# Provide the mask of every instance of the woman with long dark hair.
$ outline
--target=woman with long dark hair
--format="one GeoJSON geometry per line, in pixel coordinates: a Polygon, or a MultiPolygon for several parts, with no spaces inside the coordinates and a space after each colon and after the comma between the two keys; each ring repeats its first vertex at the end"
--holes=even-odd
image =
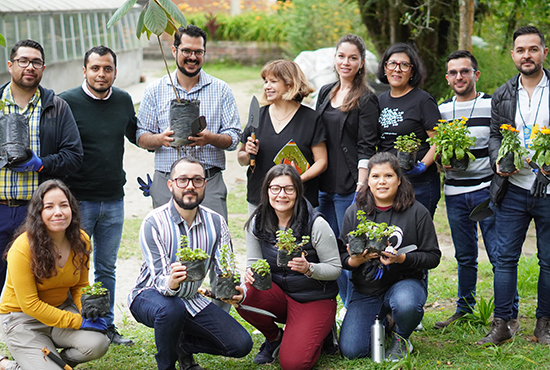
{"type": "Polygon", "coordinates": [[[81,317],[81,288],[88,285],[90,250],[89,238],[80,228],[80,219],[77,201],[66,186],[60,180],[47,180],[38,187],[30,201],[26,220],[19,230],[19,235],[10,246],[5,255],[8,262],[8,269],[6,285],[0,306],[0,323],[5,342],[15,361],[10,361],[4,356],[0,361],[0,369],[17,370],[57,370],[60,366],[43,356],[41,349],[45,347],[55,353],[56,348],[63,348],[60,354],[61,358],[72,367],[103,356],[109,348],[110,339],[105,335],[106,323],[101,317],[93,321],[81,317]]]}
{"type": "Polygon", "coordinates": [[[427,285],[425,279],[425,270],[435,268],[439,263],[441,256],[433,222],[427,209],[415,200],[414,188],[403,174],[396,157],[387,151],[375,155],[369,161],[367,183],[357,195],[357,202],[350,206],[346,212],[342,228],[343,242],[348,243],[347,234],[358,226],[357,214],[359,210],[364,211],[368,219],[378,223],[384,222],[397,228],[388,241],[392,248],[379,254],[375,252],[369,253],[365,251],[359,255],[351,255],[345,246],[341,246],[340,251],[342,264],[344,268],[352,271],[352,286],[349,307],[340,330],[340,350],[344,356],[351,359],[365,357],[370,354],[370,330],[377,316],[383,321],[390,312],[394,322],[393,328],[388,325],[388,330],[392,330],[392,341],[386,353],[389,360],[398,360],[408,355],[413,349],[408,338],[422,319],[427,295],[427,285]],[[417,249],[409,253],[399,253],[400,249],[415,244],[417,249]]]}
{"type": "Polygon", "coordinates": [[[266,338],[254,360],[258,364],[271,363],[275,361],[278,353],[281,368],[290,370],[311,369],[319,357],[325,339],[333,327],[336,308],[336,297],[338,290],[336,279],[340,275],[341,266],[335,237],[328,224],[303,196],[304,192],[301,179],[294,167],[287,165],[277,165],[269,170],[262,185],[261,196],[262,201],[245,225],[247,233],[247,270],[245,276],[247,287],[244,304],[264,309],[274,314],[275,318],[238,309],[239,314],[262,333],[266,338]],[[276,231],[290,229],[298,242],[305,236],[310,236],[310,241],[302,247],[302,257],[296,257],[285,267],[278,267],[277,259],[276,231]],[[249,266],[259,259],[266,259],[270,266],[273,284],[271,289],[261,291],[250,285],[254,282],[253,274],[249,266]],[[284,331],[276,323],[286,324],[284,331]]]}

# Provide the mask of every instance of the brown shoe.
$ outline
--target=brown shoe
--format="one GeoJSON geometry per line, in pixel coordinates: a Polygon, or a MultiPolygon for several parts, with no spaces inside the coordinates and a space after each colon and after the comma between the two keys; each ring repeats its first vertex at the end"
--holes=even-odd
{"type": "Polygon", "coordinates": [[[506,321],[500,318],[494,318],[491,324],[491,329],[487,335],[476,343],[478,345],[483,345],[487,343],[491,343],[497,345],[501,343],[509,341],[512,337],[512,333],[508,324],[506,321]]]}
{"type": "Polygon", "coordinates": [[[441,329],[446,327],[450,325],[450,324],[463,317],[466,314],[463,312],[457,312],[454,314],[446,320],[437,322],[434,325],[435,329],[441,329]]]}
{"type": "Polygon", "coordinates": [[[521,330],[521,327],[518,319],[510,319],[508,322],[508,326],[509,326],[513,337],[514,336],[521,330]]]}
{"type": "Polygon", "coordinates": [[[536,326],[534,330],[534,332],[533,339],[543,344],[550,344],[550,318],[548,317],[542,317],[538,319],[537,318],[536,326]]]}

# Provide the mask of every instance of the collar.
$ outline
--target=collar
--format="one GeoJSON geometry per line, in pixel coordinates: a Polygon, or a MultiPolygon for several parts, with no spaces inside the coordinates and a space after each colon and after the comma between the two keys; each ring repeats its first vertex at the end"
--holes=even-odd
{"type": "MultiPolygon", "coordinates": [[[[208,74],[201,68],[199,75],[199,80],[196,85],[194,85],[192,89],[186,93],[189,94],[200,90],[204,87],[212,83],[214,78],[208,74]]],[[[179,83],[177,79],[177,68],[171,75],[173,81],[176,87],[182,90],[186,91],[179,83]]],[[[172,86],[170,80],[166,75],[165,82],[168,86],[172,86]]]]}
{"type": "Polygon", "coordinates": [[[86,82],[86,80],[85,79],[82,85],[82,88],[86,95],[87,95],[93,99],[96,100],[106,100],[110,98],[113,90],[111,86],[109,89],[109,92],[105,98],[99,98],[92,93],[89,88],[86,82]]]}
{"type": "MultiPolygon", "coordinates": [[[[28,110],[31,106],[36,107],[37,107],[40,101],[41,95],[40,90],[41,89],[37,88],[34,95],[32,97],[28,103],[26,107],[19,107],[23,113],[28,110]]],[[[5,87],[2,98],[7,102],[7,105],[13,106],[17,106],[17,105],[14,101],[14,100],[11,88],[11,82],[9,82],[5,87]]]]}
{"type": "MultiPolygon", "coordinates": [[[[544,72],[542,77],[541,79],[535,88],[536,89],[544,88],[544,87],[548,85],[548,78],[545,72],[544,72]]],[[[519,78],[518,79],[518,91],[520,90],[524,90],[524,88],[521,81],[521,77],[519,78]]]]}
{"type": "Polygon", "coordinates": [[[191,228],[197,225],[203,224],[202,208],[203,207],[199,205],[197,208],[197,213],[195,218],[191,225],[188,225],[187,224],[187,223],[179,213],[175,207],[173,198],[170,198],[169,203],[170,216],[175,225],[179,225],[183,223],[187,225],[188,226],[186,227],[191,228]]]}

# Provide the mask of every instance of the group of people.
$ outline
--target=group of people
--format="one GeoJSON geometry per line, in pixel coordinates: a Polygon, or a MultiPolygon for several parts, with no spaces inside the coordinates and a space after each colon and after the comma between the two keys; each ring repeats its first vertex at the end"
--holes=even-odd
{"type": "Polygon", "coordinates": [[[549,72],[541,68],[548,51],[542,34],[534,26],[517,29],[511,54],[519,73],[490,96],[475,89],[480,73],[475,57],[468,51],[451,52],[446,61],[446,78],[455,96],[439,105],[421,86],[427,72],[414,46],[400,42],[389,47],[380,60],[377,77],[390,88],[377,98],[365,81],[365,44],[359,36],[346,35],[337,43],[334,61],[337,82],[321,87],[315,110],[301,103],[312,91],[297,63],[282,59],[268,63],[260,72],[264,83],[258,127],[241,129],[236,102],[227,84],[202,70],[208,36],[194,25],[179,28],[171,49],[178,68],[147,88],[136,117],[129,94],[112,86],[116,76],[116,54],[104,45],[90,49],[84,57],[83,84],[58,96],[39,85],[46,63],[42,46],[31,40],[20,41],[12,48],[8,65],[12,80],[0,89],[5,114],[18,113],[28,118],[30,145],[28,160],[0,168],[0,248],[7,262],[7,277],[0,307],[1,330],[13,360],[0,356],[0,369],[55,369],[59,366],[42,355],[40,349],[46,346],[70,366],[104,356],[110,343],[132,345],[132,341],[120,335],[114,326],[115,268],[124,217],[122,160],[125,136],[137,146],[155,152],[155,170],[152,183],[144,185],[156,208],[143,219],[139,239],[144,264],[127,301],[136,321],[154,329],[157,368],[165,370],[201,370],[192,355],[199,353],[237,357],[247,356],[253,344],[250,334],[228,313],[231,306],[266,337],[253,361],[258,364],[273,363],[278,357],[282,369],[312,369],[323,351],[354,359],[371,355],[371,326],[378,317],[385,326],[391,341],[386,353],[387,360],[398,361],[414,350],[409,337],[422,320],[428,291],[428,270],[438,266],[441,256],[432,218],[441,194],[435,146],[427,143],[440,119],[451,120],[463,116],[477,141],[471,152],[477,157],[464,172],[445,165],[444,191],[458,267],[458,301],[455,315],[434,325],[442,329],[471,311],[475,304],[477,264],[477,223],[468,219],[471,210],[490,197],[496,214],[478,223],[495,273],[495,316],[490,333],[477,344],[506,342],[518,331],[517,263],[530,220],[536,220],[540,266],[539,293],[535,339],[550,344],[550,301],[543,294],[550,281],[550,264],[544,242],[550,224],[544,211],[550,201],[529,189],[534,185],[545,192],[549,174],[541,170],[535,175],[527,167],[510,174],[500,172],[496,158],[502,137],[498,128],[505,122],[517,127],[527,148],[532,125],[548,126],[550,117],[549,72]],[[226,187],[221,173],[225,168],[225,151],[236,150],[239,164],[248,168],[247,198],[250,218],[246,223],[247,266],[243,281],[232,298],[211,302],[198,292],[202,281],[187,281],[187,270],[175,257],[183,235],[191,248],[203,250],[209,257],[203,261],[213,283],[227,263],[221,253],[222,246],[232,246],[227,224],[226,187]],[[170,103],[177,95],[182,99],[200,101],[200,114],[206,117],[206,129],[187,139],[192,143],[180,149],[171,148],[170,103]],[[357,227],[360,210],[370,220],[395,226],[385,251],[351,254],[348,248],[348,234],[357,227]],[[83,318],[80,288],[87,286],[90,258],[94,259],[95,277],[110,293],[110,312],[103,318],[83,318]],[[277,262],[277,232],[290,229],[296,239],[309,236],[300,256],[281,267],[277,262]],[[395,155],[395,139],[413,132],[420,140],[417,163],[404,173],[395,155]],[[272,289],[256,290],[251,265],[259,259],[267,259],[272,275],[272,289]],[[280,151],[292,142],[310,165],[305,169],[274,161],[280,151]],[[346,310],[338,338],[335,324],[338,293],[346,310]]]}

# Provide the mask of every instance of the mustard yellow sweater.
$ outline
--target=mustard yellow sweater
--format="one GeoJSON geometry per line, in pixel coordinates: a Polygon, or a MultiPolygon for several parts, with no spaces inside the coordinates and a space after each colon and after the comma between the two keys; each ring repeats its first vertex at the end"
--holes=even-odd
{"type": "MultiPolygon", "coordinates": [[[[68,260],[63,268],[57,267],[57,275],[45,280],[40,284],[36,281],[30,266],[31,255],[29,243],[26,232],[17,238],[7,254],[8,267],[6,283],[0,307],[0,313],[21,312],[33,317],[48,326],[54,327],[79,329],[83,323],[81,315],[56,308],[67,300],[69,291],[79,311],[81,310],[81,295],[80,288],[88,285],[89,263],[78,271],[72,262],[75,253],[71,250],[68,260]]],[[[89,238],[83,231],[82,237],[89,250],[90,246],[89,238]]]]}

